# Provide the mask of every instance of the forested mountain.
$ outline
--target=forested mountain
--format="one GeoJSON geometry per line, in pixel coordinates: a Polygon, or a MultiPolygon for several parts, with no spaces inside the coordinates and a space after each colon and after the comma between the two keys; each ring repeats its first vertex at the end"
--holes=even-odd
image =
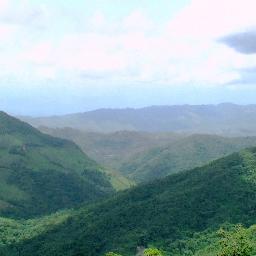
{"type": "MultiPolygon", "coordinates": [[[[17,224],[2,220],[10,232],[2,236],[2,251],[6,250],[6,255],[19,251],[21,255],[65,256],[78,255],[99,256],[108,251],[117,251],[126,256],[134,256],[137,246],[156,246],[167,251],[167,255],[193,255],[196,251],[202,250],[198,255],[204,256],[209,255],[209,243],[216,242],[215,232],[222,225],[229,226],[240,222],[246,226],[253,225],[256,221],[255,211],[256,207],[256,148],[251,148],[215,161],[202,167],[172,175],[162,179],[121,192],[115,196],[101,203],[69,212],[61,213],[52,217],[45,218],[42,222],[51,223],[48,228],[40,229],[40,219],[34,227],[33,222],[17,224]],[[6,237],[16,234],[16,242],[6,237]],[[23,232],[18,232],[16,229],[22,228],[23,232]]],[[[251,234],[256,231],[252,226],[251,234]]]]}
{"type": "Polygon", "coordinates": [[[170,144],[160,147],[156,147],[136,155],[124,162],[122,164],[119,168],[120,172],[131,179],[137,182],[147,182],[154,179],[164,177],[170,174],[179,172],[183,170],[187,170],[192,168],[201,166],[211,161],[248,147],[256,146],[256,137],[242,137],[230,138],[213,135],[192,135],[177,140],[170,144]]]}
{"type": "Polygon", "coordinates": [[[256,0],[38,0],[0,0],[0,256],[256,256],[256,0]]]}
{"type": "Polygon", "coordinates": [[[81,113],[62,116],[43,117],[37,118],[21,117],[26,121],[35,126],[45,126],[53,128],[57,128],[69,127],[81,130],[103,132],[111,132],[123,130],[157,132],[165,132],[170,131],[175,132],[198,133],[202,133],[219,134],[227,136],[237,136],[244,135],[249,136],[256,135],[256,105],[238,105],[226,103],[217,105],[189,105],[167,106],[155,106],[138,109],[102,109],[81,113]]]}
{"type": "Polygon", "coordinates": [[[183,134],[171,133],[154,133],[130,131],[122,131],[111,133],[105,133],[87,132],[70,128],[57,128],[39,127],[39,130],[50,135],[70,140],[74,142],[81,147],[81,148],[87,155],[105,166],[118,170],[123,163],[127,162],[137,154],[159,146],[167,145],[187,136],[188,135],[183,134]]]}
{"type": "Polygon", "coordinates": [[[117,170],[130,179],[136,182],[146,182],[158,178],[164,177],[170,174],[204,165],[208,162],[248,147],[256,146],[256,137],[223,137],[215,135],[191,135],[172,133],[155,133],[123,131],[108,134],[84,132],[70,128],[59,128],[55,129],[40,127],[41,131],[45,132],[54,136],[69,139],[76,143],[82,148],[85,153],[98,162],[104,165],[117,170]]]}
{"type": "Polygon", "coordinates": [[[88,157],[72,142],[44,134],[40,132],[31,126],[12,117],[3,112],[0,112],[0,211],[1,215],[9,215],[19,217],[28,217],[50,213],[62,208],[66,208],[75,206],[81,203],[88,202],[105,197],[113,192],[113,188],[110,182],[110,178],[104,173],[104,169],[88,157]]]}

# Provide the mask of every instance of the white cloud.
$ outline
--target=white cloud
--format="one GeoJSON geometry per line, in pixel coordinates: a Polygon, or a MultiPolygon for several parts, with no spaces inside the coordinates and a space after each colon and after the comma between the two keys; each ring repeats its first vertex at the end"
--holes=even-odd
{"type": "Polygon", "coordinates": [[[96,11],[92,16],[89,23],[90,23],[90,28],[94,30],[97,29],[104,27],[107,21],[106,20],[105,15],[101,12],[100,11],[96,11]]]}
{"type": "Polygon", "coordinates": [[[144,12],[140,10],[136,10],[132,12],[128,15],[128,16],[124,18],[122,26],[125,31],[133,31],[131,32],[141,31],[146,32],[152,29],[154,26],[153,22],[151,21],[149,17],[148,18],[144,12]]]}
{"type": "Polygon", "coordinates": [[[169,27],[169,32],[174,35],[179,36],[194,37],[217,38],[221,36],[255,26],[256,26],[256,17],[254,13],[256,6],[256,2],[252,0],[192,0],[190,4],[180,12],[174,20],[170,22],[169,27]]]}
{"type": "Polygon", "coordinates": [[[1,40],[0,44],[1,44],[5,43],[6,45],[6,41],[10,41],[12,37],[12,36],[16,36],[14,35],[15,33],[17,28],[15,26],[7,24],[0,24],[0,42],[1,40]]]}
{"type": "Polygon", "coordinates": [[[6,9],[8,5],[8,0],[0,0],[0,13],[4,12],[6,9]]]}
{"type": "MultiPolygon", "coordinates": [[[[256,25],[256,17],[253,8],[256,4],[254,0],[238,0],[234,1],[228,0],[192,0],[190,4],[166,24],[155,24],[143,10],[134,10],[118,22],[112,22],[102,11],[96,11],[90,18],[78,17],[87,25],[87,29],[78,32],[65,30],[65,16],[62,17],[63,23],[56,19],[48,6],[30,7],[28,0],[25,4],[26,8],[21,11],[16,7],[6,12],[5,19],[0,22],[0,44],[5,51],[0,57],[0,76],[12,75],[18,77],[30,77],[41,79],[55,79],[68,76],[75,78],[80,74],[86,74],[86,78],[104,77],[116,80],[132,82],[136,81],[164,83],[170,85],[181,83],[189,83],[214,86],[224,84],[239,78],[239,73],[238,69],[256,65],[255,56],[245,56],[217,42],[216,39],[224,35],[256,25]],[[37,35],[39,29],[35,29],[35,24],[44,26],[43,35],[37,35]],[[59,22],[59,31],[53,31],[52,26],[54,21],[59,22]],[[15,41],[11,46],[3,44],[3,39],[15,41]]],[[[6,6],[6,1],[0,0],[0,8],[6,6]]]]}

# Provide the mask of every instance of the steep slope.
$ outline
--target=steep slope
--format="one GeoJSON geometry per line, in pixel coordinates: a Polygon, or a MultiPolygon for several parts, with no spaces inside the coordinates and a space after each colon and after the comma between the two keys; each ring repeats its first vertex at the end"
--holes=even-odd
{"type": "Polygon", "coordinates": [[[157,147],[141,153],[127,160],[119,168],[121,173],[137,182],[146,182],[158,178],[164,177],[170,174],[189,169],[201,166],[211,161],[248,147],[256,146],[256,137],[247,137],[227,138],[214,135],[192,135],[176,141],[166,146],[157,147]]]}
{"type": "Polygon", "coordinates": [[[204,165],[208,162],[248,147],[256,146],[256,137],[233,137],[233,138],[201,134],[191,135],[171,133],[154,133],[140,132],[122,131],[108,134],[84,132],[70,128],[62,128],[53,129],[41,126],[40,130],[51,135],[71,140],[78,144],[83,150],[87,154],[92,158],[103,165],[113,169],[118,170],[117,174],[121,173],[128,178],[136,182],[146,182],[158,178],[164,177],[170,174],[204,165]]]}
{"type": "Polygon", "coordinates": [[[46,127],[39,127],[39,130],[50,135],[66,139],[71,140],[81,147],[82,150],[90,157],[103,165],[113,169],[118,170],[123,163],[127,161],[133,156],[152,148],[159,146],[167,145],[168,143],[172,143],[188,135],[183,134],[167,133],[152,133],[144,132],[122,131],[111,133],[105,133],[87,132],[70,128],[58,128],[54,129],[46,127]]]}
{"type": "Polygon", "coordinates": [[[197,232],[215,232],[223,223],[251,225],[256,223],[256,147],[226,157],[213,162],[203,167],[173,175],[161,180],[123,192],[100,204],[72,212],[68,218],[64,221],[30,239],[21,241],[16,244],[24,255],[49,256],[47,255],[65,256],[78,255],[99,256],[108,251],[119,251],[126,256],[133,255],[137,246],[154,245],[167,250],[180,240],[178,247],[181,252],[186,242],[197,232]]]}
{"type": "Polygon", "coordinates": [[[217,105],[195,105],[161,106],[155,106],[136,109],[102,109],[81,113],[62,116],[45,117],[37,118],[21,117],[26,121],[37,127],[44,126],[55,128],[69,127],[81,130],[103,132],[113,132],[123,130],[157,132],[169,132],[203,133],[218,134],[228,136],[238,136],[242,135],[251,136],[256,135],[256,105],[247,105],[245,106],[225,103],[217,105]]]}
{"type": "Polygon", "coordinates": [[[103,169],[92,160],[87,157],[74,143],[62,139],[56,138],[43,134],[29,125],[0,111],[0,214],[9,215],[20,217],[26,217],[45,214],[55,211],[61,208],[71,207],[83,202],[90,202],[110,194],[113,190],[109,180],[103,172],[103,169]]]}

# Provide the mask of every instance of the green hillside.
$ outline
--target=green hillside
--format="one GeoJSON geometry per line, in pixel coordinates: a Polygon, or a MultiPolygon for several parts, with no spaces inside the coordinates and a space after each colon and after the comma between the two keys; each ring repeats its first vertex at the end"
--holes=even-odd
{"type": "Polygon", "coordinates": [[[50,135],[70,140],[74,142],[81,147],[81,148],[87,155],[103,165],[113,169],[118,170],[123,163],[129,161],[129,159],[138,154],[145,151],[153,148],[159,146],[167,145],[168,143],[172,143],[186,136],[185,134],[165,133],[150,133],[146,132],[124,131],[120,131],[112,133],[107,133],[87,132],[70,128],[56,128],[56,129],[45,127],[38,127],[41,131],[50,135]]]}
{"type": "Polygon", "coordinates": [[[80,131],[71,128],[53,129],[41,126],[40,130],[46,133],[54,136],[71,140],[81,147],[84,152],[92,158],[112,170],[116,170],[114,176],[118,175],[123,178],[124,176],[130,180],[136,182],[145,182],[166,176],[170,174],[204,165],[211,161],[248,147],[256,146],[256,137],[223,137],[215,135],[192,135],[169,133],[155,133],[139,132],[123,131],[105,134],[80,131]]]}
{"type": "Polygon", "coordinates": [[[225,224],[221,229],[216,232],[212,232],[208,231],[199,233],[195,233],[192,237],[186,240],[179,240],[172,244],[172,245],[168,250],[168,255],[179,255],[208,256],[224,255],[219,252],[226,252],[225,256],[226,255],[234,255],[234,252],[238,253],[236,255],[256,255],[256,225],[253,225],[246,229],[242,227],[238,227],[241,225],[229,225],[225,224]],[[242,248],[249,245],[250,250],[250,254],[239,254],[237,249],[239,244],[242,248]],[[224,241],[223,236],[219,236],[222,232],[219,231],[224,231],[227,235],[224,241]],[[186,245],[182,249],[180,246],[180,244],[186,245]],[[239,230],[241,230],[239,235],[239,230]],[[222,243],[225,242],[225,244],[222,243]]]}
{"type": "MultiPolygon", "coordinates": [[[[214,235],[220,226],[241,223],[248,227],[256,222],[255,210],[256,206],[256,147],[233,154],[202,167],[172,175],[166,178],[122,192],[107,200],[96,205],[67,213],[60,214],[62,220],[58,222],[58,216],[55,220],[56,224],[50,225],[48,230],[43,229],[26,239],[25,234],[29,232],[22,232],[23,236],[17,243],[11,242],[12,246],[4,246],[3,250],[11,250],[19,248],[22,255],[48,256],[52,255],[59,256],[84,255],[93,256],[102,255],[107,251],[114,251],[119,252],[126,256],[131,256],[135,254],[137,246],[155,246],[168,252],[168,255],[193,255],[193,251],[206,249],[212,242],[216,242],[214,235]],[[189,254],[184,253],[188,247],[192,250],[189,254]],[[70,214],[66,219],[65,214],[70,214]]],[[[210,255],[205,253],[196,255],[210,255]]]]}
{"type": "Polygon", "coordinates": [[[29,125],[0,111],[0,211],[1,215],[23,217],[47,214],[62,208],[72,207],[84,202],[90,202],[112,193],[113,189],[107,176],[103,173],[103,169],[95,162],[89,158],[72,142],[43,134],[29,125]]]}
{"type": "Polygon", "coordinates": [[[206,164],[211,161],[248,147],[256,146],[256,137],[245,137],[229,138],[213,135],[193,135],[178,139],[170,144],[160,147],[156,147],[136,155],[122,164],[119,169],[124,175],[137,182],[145,182],[185,170],[201,166],[206,164]]]}

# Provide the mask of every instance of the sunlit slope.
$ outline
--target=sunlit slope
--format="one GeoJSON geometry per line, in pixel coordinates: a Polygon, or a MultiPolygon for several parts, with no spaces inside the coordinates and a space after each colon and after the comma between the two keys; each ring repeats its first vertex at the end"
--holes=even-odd
{"type": "Polygon", "coordinates": [[[111,169],[119,170],[113,176],[121,175],[135,182],[147,182],[151,180],[164,177],[170,174],[204,165],[211,161],[248,147],[256,146],[256,137],[225,137],[214,135],[199,134],[193,135],[170,133],[155,133],[123,131],[105,134],[101,133],[95,133],[85,132],[68,128],[63,128],[53,129],[45,127],[39,128],[44,132],[54,136],[72,140],[82,148],[85,153],[98,162],[111,169]]]}
{"type": "Polygon", "coordinates": [[[104,202],[91,207],[73,211],[67,222],[58,225],[21,244],[24,255],[70,255],[80,255],[97,256],[111,250],[118,251],[126,255],[133,255],[138,245],[154,245],[166,250],[171,250],[176,242],[180,241],[179,245],[181,249],[186,246],[185,242],[196,232],[214,232],[225,223],[235,224],[240,223],[251,225],[256,223],[256,147],[220,159],[202,167],[172,175],[164,179],[123,192],[104,202]]]}
{"type": "Polygon", "coordinates": [[[22,217],[26,217],[48,213],[55,211],[61,208],[71,207],[83,202],[90,202],[110,194],[113,190],[108,177],[102,172],[102,168],[92,160],[85,155],[75,144],[66,140],[56,138],[43,134],[29,125],[0,111],[0,214],[22,217]]]}
{"type": "Polygon", "coordinates": [[[140,153],[124,162],[119,169],[124,175],[137,182],[145,182],[167,176],[167,175],[190,169],[204,165],[211,161],[248,147],[256,146],[256,137],[244,137],[230,138],[213,135],[191,135],[164,146],[154,148],[140,153]]]}
{"type": "Polygon", "coordinates": [[[127,161],[135,155],[158,146],[168,145],[168,143],[172,143],[186,136],[185,134],[167,133],[150,133],[146,132],[124,131],[115,132],[111,133],[107,133],[87,132],[70,128],[56,128],[56,129],[45,127],[38,127],[41,131],[50,135],[70,140],[74,142],[81,147],[82,150],[92,158],[103,165],[113,169],[118,170],[122,164],[122,163],[127,161]]]}

